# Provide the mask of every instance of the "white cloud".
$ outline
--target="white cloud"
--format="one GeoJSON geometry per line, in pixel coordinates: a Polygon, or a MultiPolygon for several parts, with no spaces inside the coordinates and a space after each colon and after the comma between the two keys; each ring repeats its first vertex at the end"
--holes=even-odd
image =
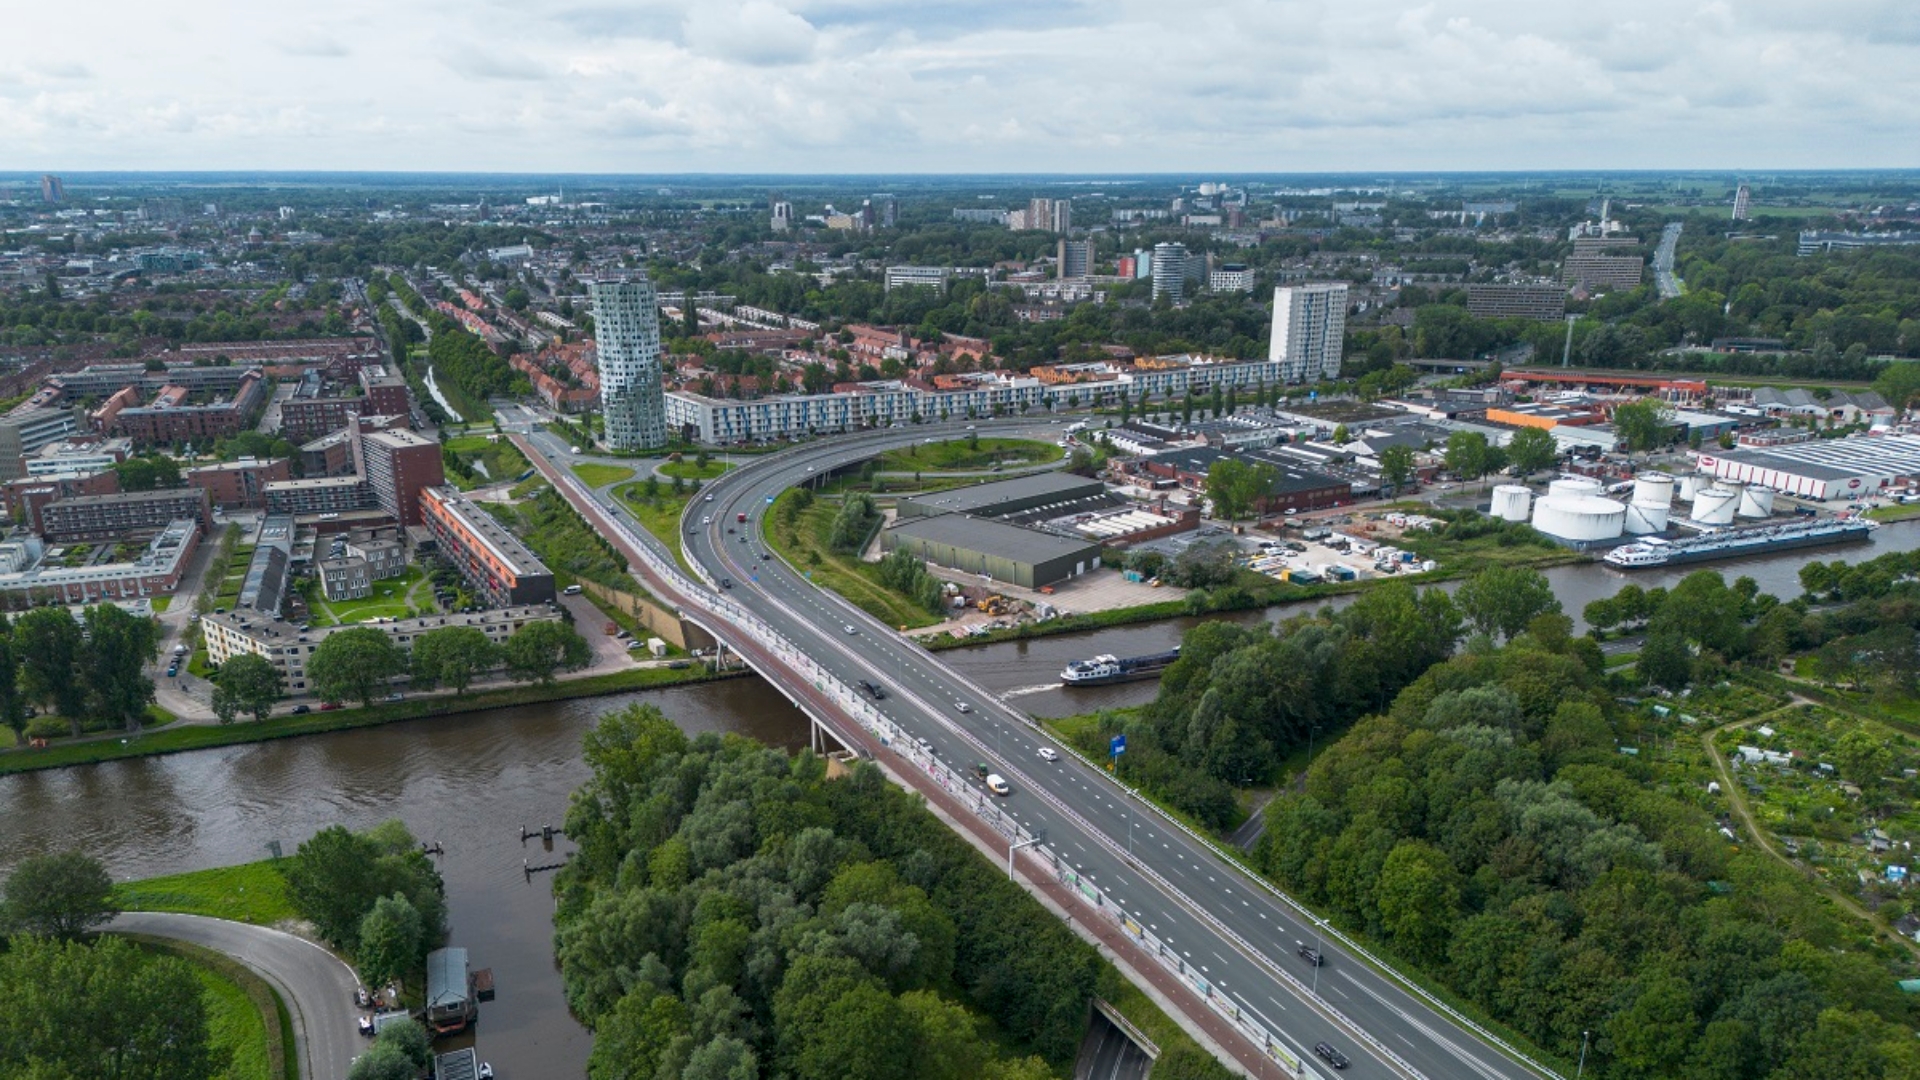
{"type": "Polygon", "coordinates": [[[291,22],[268,6],[237,10],[208,0],[103,0],[83,33],[45,4],[10,13],[9,38],[35,44],[0,61],[0,168],[334,168],[631,171],[1160,171],[1920,165],[1911,104],[1920,89],[1920,4],[1904,0],[1630,0],[1576,7],[1525,0],[1354,0],[1338,5],[1296,0],[548,0],[336,0],[324,23],[291,22]]]}

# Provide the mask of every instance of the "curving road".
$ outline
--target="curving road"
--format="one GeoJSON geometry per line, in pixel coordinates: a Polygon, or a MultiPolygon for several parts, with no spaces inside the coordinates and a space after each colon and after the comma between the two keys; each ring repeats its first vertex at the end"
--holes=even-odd
{"type": "MultiPolygon", "coordinates": [[[[1514,1080],[1549,1075],[1507,1057],[1442,1009],[1316,930],[1315,920],[1268,886],[1225,864],[1213,848],[1069,753],[1047,763],[1037,753],[1052,742],[1033,722],[920,647],[831,594],[814,588],[801,574],[767,552],[759,537],[760,517],[774,495],[888,448],[926,439],[934,427],[854,435],[786,451],[741,467],[708,487],[709,501],[692,503],[684,525],[686,554],[716,582],[727,579],[730,598],[751,610],[844,684],[877,680],[890,690],[879,709],[911,735],[929,740],[947,764],[964,768],[988,749],[987,760],[1015,789],[1002,805],[1030,830],[1045,831],[1047,845],[1172,948],[1213,987],[1275,1032],[1320,1075],[1333,1075],[1313,1055],[1315,1044],[1326,1041],[1352,1060],[1341,1076],[1514,1080]],[[1316,970],[1293,955],[1297,942],[1319,943],[1327,963],[1316,970]]],[[[1036,421],[981,421],[979,430],[1057,438],[1063,426],[1036,421]]],[[[1261,1060],[1244,1041],[1232,1049],[1247,1061],[1261,1060]]],[[[591,513],[624,515],[604,502],[585,507],[591,513]]],[[[950,437],[962,429],[957,423],[942,426],[950,437]]],[[[1276,1065],[1255,1075],[1280,1075],[1276,1065]]]]}
{"type": "Polygon", "coordinates": [[[308,1080],[336,1080],[345,1076],[354,1057],[366,1049],[357,1030],[358,1011],[353,998],[358,985],[354,972],[341,960],[314,943],[277,930],[230,921],[185,914],[135,912],[118,915],[108,927],[109,931],[164,937],[197,945],[228,955],[265,978],[280,993],[292,1018],[301,1073],[308,1080]]]}

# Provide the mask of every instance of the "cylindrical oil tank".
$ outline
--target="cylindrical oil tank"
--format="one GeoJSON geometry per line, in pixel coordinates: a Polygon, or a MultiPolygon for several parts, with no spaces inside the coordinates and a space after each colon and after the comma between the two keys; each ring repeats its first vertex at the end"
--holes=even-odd
{"type": "Polygon", "coordinates": [[[1739,497],[1737,492],[1716,486],[1702,489],[1693,500],[1692,519],[1700,524],[1715,525],[1726,525],[1732,522],[1736,511],[1739,497]]]}
{"type": "Polygon", "coordinates": [[[1749,486],[1743,491],[1737,514],[1742,518],[1765,519],[1773,513],[1775,492],[1771,489],[1754,486],[1749,486]]]}
{"type": "Polygon", "coordinates": [[[1678,497],[1684,501],[1691,502],[1703,486],[1707,486],[1708,479],[1698,474],[1686,474],[1679,478],[1678,497]]]}
{"type": "Polygon", "coordinates": [[[1601,492],[1602,486],[1599,482],[1585,477],[1564,477],[1550,481],[1548,495],[1553,496],[1567,496],[1571,497],[1596,496],[1601,492]]]}
{"type": "Polygon", "coordinates": [[[1630,534],[1641,535],[1664,532],[1669,523],[1670,507],[1663,505],[1632,503],[1627,506],[1625,521],[1625,531],[1630,534]]]}
{"type": "Polygon", "coordinates": [[[1623,534],[1626,512],[1625,506],[1615,501],[1590,495],[1559,495],[1555,494],[1536,500],[1533,512],[1532,524],[1536,529],[1562,539],[1577,541],[1596,541],[1616,538],[1623,534]]]}
{"type": "Polygon", "coordinates": [[[1674,487],[1674,478],[1664,473],[1642,473],[1635,477],[1632,503],[1645,506],[1671,506],[1674,487]]]}
{"type": "Polygon", "coordinates": [[[1524,522],[1528,520],[1532,497],[1529,489],[1521,485],[1498,485],[1492,491],[1491,513],[1493,517],[1510,522],[1524,522]]]}

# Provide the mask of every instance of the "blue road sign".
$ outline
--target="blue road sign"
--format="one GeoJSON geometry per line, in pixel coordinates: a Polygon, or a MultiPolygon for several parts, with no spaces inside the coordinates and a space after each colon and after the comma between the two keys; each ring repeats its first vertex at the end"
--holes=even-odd
{"type": "Polygon", "coordinates": [[[1126,748],[1126,737],[1123,733],[1115,736],[1111,739],[1110,746],[1110,755],[1116,758],[1124,752],[1126,748]]]}

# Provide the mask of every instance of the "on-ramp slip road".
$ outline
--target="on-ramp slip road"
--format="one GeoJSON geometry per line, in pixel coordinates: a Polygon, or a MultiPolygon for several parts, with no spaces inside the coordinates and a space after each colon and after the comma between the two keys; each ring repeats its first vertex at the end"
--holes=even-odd
{"type": "MultiPolygon", "coordinates": [[[[1054,745],[1043,730],[922,648],[831,594],[817,589],[778,557],[769,560],[758,530],[772,496],[891,447],[920,441],[936,432],[964,436],[959,423],[851,436],[790,450],[743,465],[707,487],[713,501],[691,503],[682,540],[688,557],[713,580],[732,579],[729,600],[748,608],[843,684],[878,680],[891,691],[878,708],[912,737],[927,739],[947,765],[963,769],[983,756],[1013,787],[1001,805],[1031,831],[1045,830],[1047,845],[1171,948],[1220,994],[1260,1022],[1321,1076],[1335,1073],[1313,1054],[1316,1043],[1327,1042],[1352,1061],[1339,1075],[1360,1080],[1400,1076],[1470,1080],[1522,1080],[1550,1074],[1507,1056],[1437,1005],[1361,960],[1276,892],[1225,862],[1201,841],[1070,752],[1046,762],[1038,750],[1054,745]],[[1317,946],[1327,961],[1316,969],[1295,956],[1298,942],[1317,946]]],[[[1056,439],[1065,426],[1029,421],[978,421],[977,429],[1056,439]]],[[[617,506],[595,500],[588,509],[635,525],[617,506]]]]}
{"type": "Polygon", "coordinates": [[[357,1029],[359,1012],[355,1005],[356,975],[344,962],[316,944],[278,930],[218,919],[184,914],[133,912],[119,914],[107,927],[108,931],[162,937],[192,943],[229,956],[268,980],[281,995],[292,1018],[301,1073],[308,1080],[339,1080],[346,1075],[354,1057],[366,1049],[357,1029]]]}

